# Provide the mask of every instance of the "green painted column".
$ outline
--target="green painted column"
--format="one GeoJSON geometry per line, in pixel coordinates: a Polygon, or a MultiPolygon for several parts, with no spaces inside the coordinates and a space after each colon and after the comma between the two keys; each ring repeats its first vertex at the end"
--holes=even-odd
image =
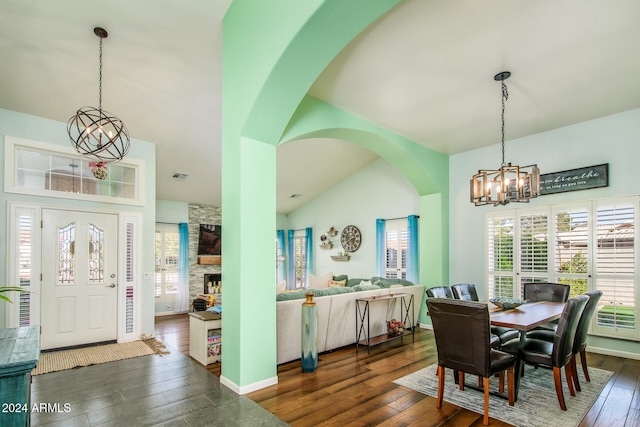
{"type": "Polygon", "coordinates": [[[223,238],[222,255],[223,301],[222,331],[223,341],[221,382],[240,394],[277,383],[276,369],[275,238],[276,223],[275,190],[275,149],[298,106],[317,77],[337,54],[366,27],[397,4],[401,0],[349,0],[282,0],[271,2],[248,0],[234,0],[224,18],[223,28],[222,117],[222,224],[223,238]]]}
{"type": "Polygon", "coordinates": [[[222,382],[237,391],[242,392],[242,386],[249,384],[275,384],[277,373],[275,299],[275,262],[274,247],[276,223],[275,188],[275,146],[249,138],[241,137],[237,144],[225,144],[225,166],[223,170],[223,180],[227,182],[223,187],[222,229],[223,253],[222,267],[223,291],[223,312],[222,321],[223,341],[222,364],[222,382]]]}

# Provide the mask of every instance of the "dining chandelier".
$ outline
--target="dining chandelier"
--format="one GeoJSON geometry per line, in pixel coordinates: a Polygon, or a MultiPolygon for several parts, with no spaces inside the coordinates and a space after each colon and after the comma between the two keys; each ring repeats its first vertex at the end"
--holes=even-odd
{"type": "Polygon", "coordinates": [[[501,82],[502,102],[502,160],[501,167],[496,170],[479,170],[470,181],[470,201],[477,206],[493,204],[494,206],[507,204],[511,202],[529,202],[530,199],[538,196],[540,191],[540,172],[537,165],[519,166],[505,163],[505,103],[508,98],[508,91],[504,82],[512,74],[506,70],[495,75],[494,79],[501,82]]]}
{"type": "Polygon", "coordinates": [[[102,65],[103,39],[108,36],[107,31],[97,26],[93,31],[100,39],[99,62],[99,108],[85,106],[77,110],[76,114],[69,119],[67,126],[68,133],[75,150],[79,153],[90,158],[103,165],[117,162],[123,159],[130,149],[130,139],[128,131],[124,123],[116,116],[102,109],[102,65]]]}

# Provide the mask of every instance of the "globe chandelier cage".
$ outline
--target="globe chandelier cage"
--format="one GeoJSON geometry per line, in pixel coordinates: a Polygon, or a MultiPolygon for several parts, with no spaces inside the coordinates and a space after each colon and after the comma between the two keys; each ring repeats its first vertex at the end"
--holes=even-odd
{"type": "Polygon", "coordinates": [[[481,170],[470,179],[470,200],[475,206],[490,205],[505,205],[511,202],[529,202],[529,200],[538,196],[540,192],[540,172],[537,165],[519,166],[505,163],[505,103],[508,99],[508,92],[504,80],[511,76],[511,72],[505,71],[494,76],[494,80],[501,82],[502,102],[502,161],[500,169],[490,170],[491,169],[481,170]]]}
{"type": "Polygon", "coordinates": [[[99,104],[98,108],[87,106],[78,109],[75,115],[68,120],[67,127],[68,133],[75,150],[80,154],[88,157],[99,163],[105,164],[118,162],[124,158],[130,149],[130,140],[129,133],[124,123],[116,116],[102,109],[102,71],[103,39],[108,36],[107,31],[97,26],[93,32],[100,38],[99,61],[99,104]]]}

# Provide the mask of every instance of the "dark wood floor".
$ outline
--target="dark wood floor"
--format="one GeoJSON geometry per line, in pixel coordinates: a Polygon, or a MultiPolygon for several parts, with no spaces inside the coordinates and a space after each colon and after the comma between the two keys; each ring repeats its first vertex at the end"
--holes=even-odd
{"type": "MultiPolygon", "coordinates": [[[[482,415],[445,403],[441,410],[436,409],[435,399],[392,383],[393,380],[430,365],[436,362],[435,342],[431,330],[418,329],[413,344],[409,338],[403,346],[398,342],[374,348],[369,356],[365,350],[356,354],[354,345],[333,352],[320,355],[318,372],[303,374],[299,362],[292,362],[278,366],[278,384],[249,394],[248,397],[292,426],[355,426],[376,425],[399,426],[482,426],[482,415]]],[[[615,372],[613,376],[580,426],[640,426],[640,361],[588,353],[588,365],[615,372]]],[[[188,315],[156,318],[156,336],[168,345],[188,355],[188,315]]],[[[220,363],[207,366],[210,372],[220,376],[220,363]]],[[[509,425],[491,418],[488,425],[503,426],[509,425]]]]}

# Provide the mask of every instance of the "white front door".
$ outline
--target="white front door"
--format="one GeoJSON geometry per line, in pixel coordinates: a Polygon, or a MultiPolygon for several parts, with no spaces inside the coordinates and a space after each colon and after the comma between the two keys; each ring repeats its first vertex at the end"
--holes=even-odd
{"type": "Polygon", "coordinates": [[[117,336],[117,226],[118,222],[117,215],[47,209],[42,210],[42,248],[41,349],[48,349],[72,346],[96,342],[115,340],[117,336]]]}

